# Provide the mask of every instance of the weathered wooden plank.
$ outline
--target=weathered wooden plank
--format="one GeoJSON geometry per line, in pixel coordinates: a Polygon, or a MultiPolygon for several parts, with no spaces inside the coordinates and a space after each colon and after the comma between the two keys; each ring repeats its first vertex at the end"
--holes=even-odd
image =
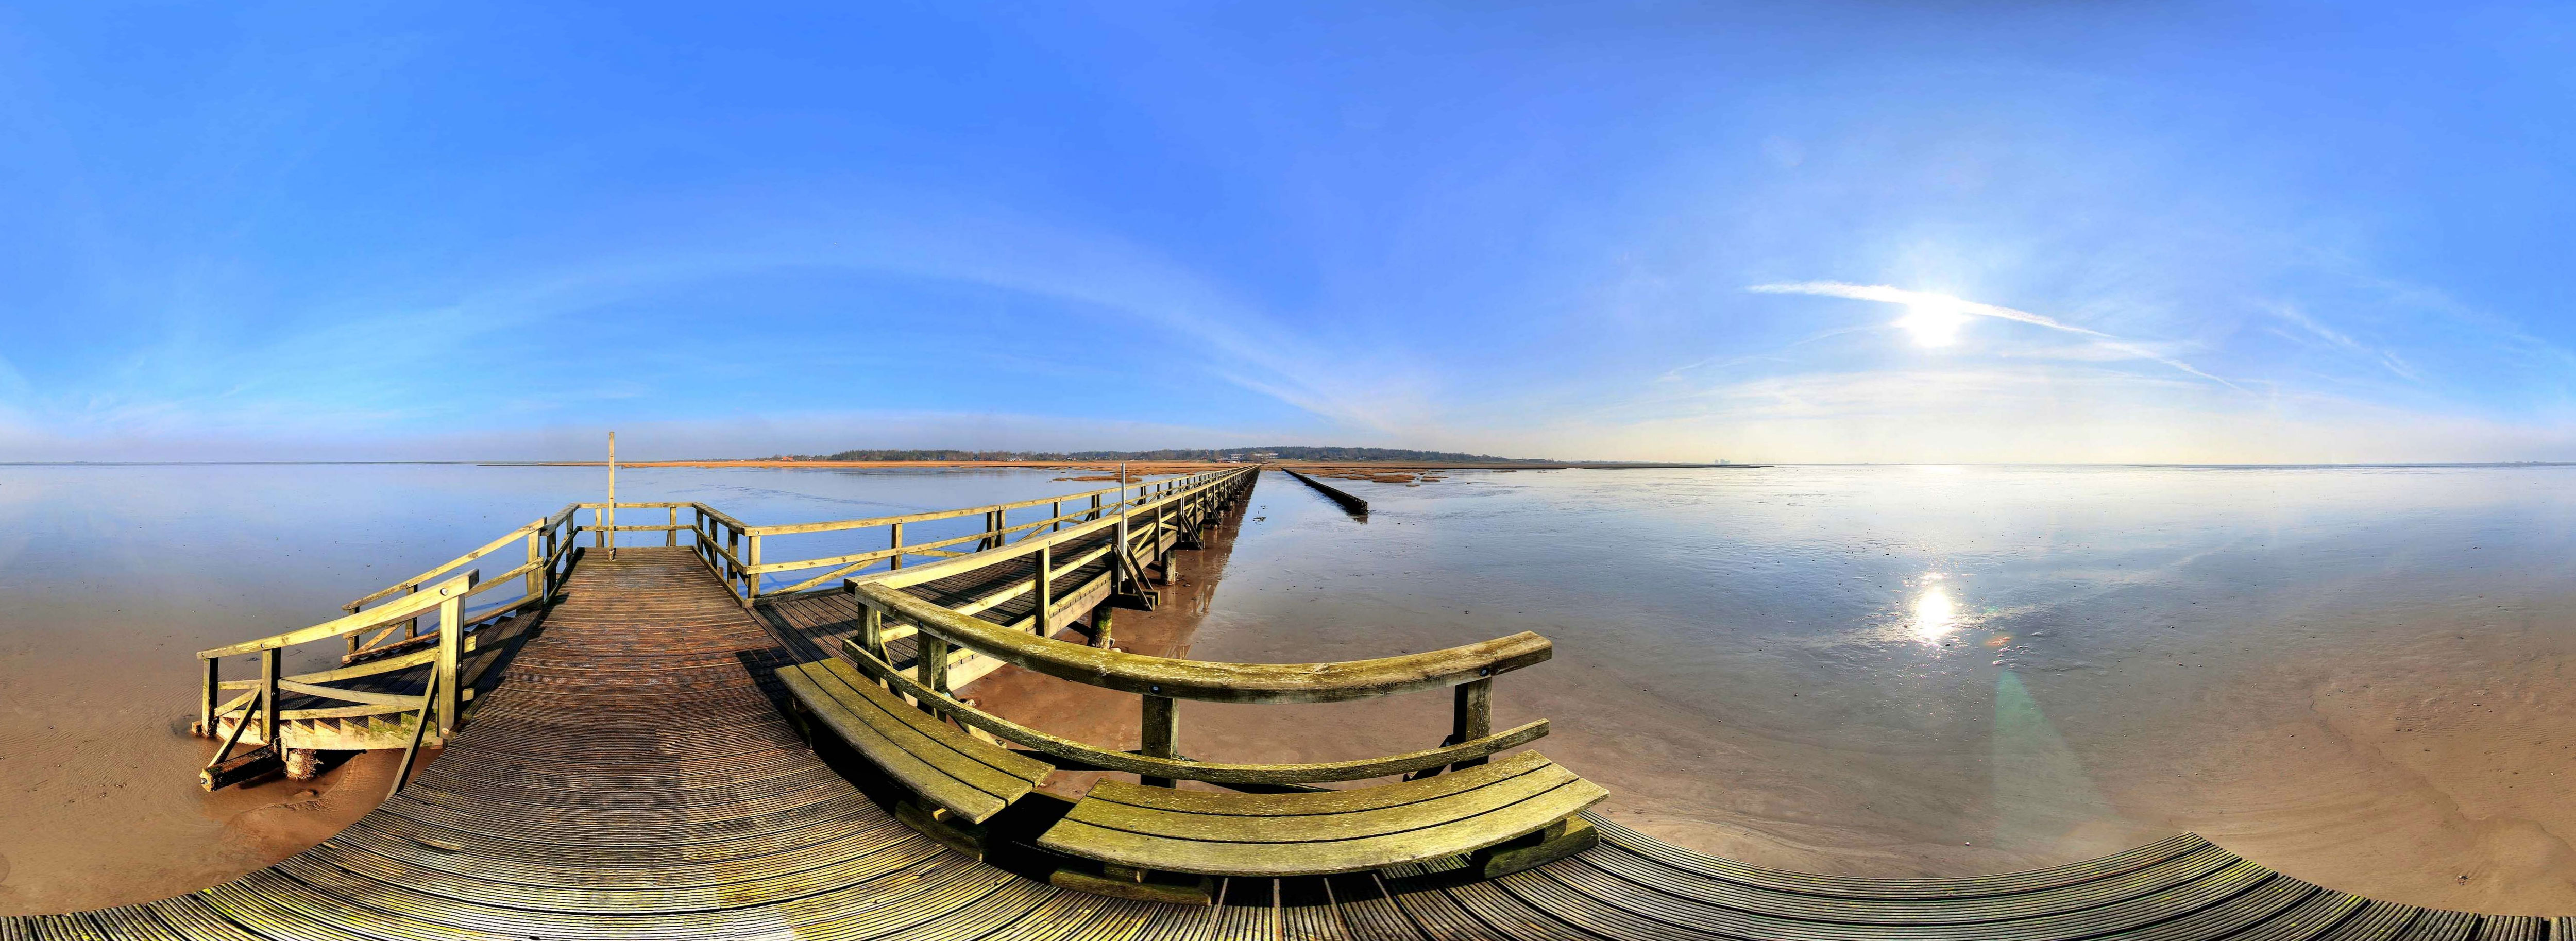
{"type": "MultiPolygon", "coordinates": [[[[780,678],[809,712],[853,748],[926,799],[979,824],[1034,789],[1036,782],[1009,775],[962,752],[968,744],[1016,758],[950,729],[959,742],[947,740],[914,727],[856,692],[826,691],[822,682],[803,671],[781,671],[780,678]]],[[[908,706],[896,705],[895,710],[910,711],[908,706]]]]}
{"type": "Polygon", "coordinates": [[[1390,833],[1325,842],[1264,843],[1218,842],[1142,834],[1095,825],[1068,817],[1049,828],[1037,841],[1040,846],[1063,853],[1139,868],[1215,875],[1269,877],[1321,875],[1377,869],[1445,855],[1462,854],[1508,841],[1569,816],[1608,796],[1597,786],[1576,778],[1523,800],[1473,815],[1390,833]]]}
{"type": "Polygon", "coordinates": [[[1365,810],[1287,815],[1240,815],[1192,813],[1121,804],[1108,800],[1086,800],[1078,804],[1064,819],[1140,835],[1213,842],[1287,844],[1338,842],[1401,833],[1491,813],[1552,791],[1582,779],[1559,766],[1551,766],[1498,781],[1397,805],[1365,810]]]}

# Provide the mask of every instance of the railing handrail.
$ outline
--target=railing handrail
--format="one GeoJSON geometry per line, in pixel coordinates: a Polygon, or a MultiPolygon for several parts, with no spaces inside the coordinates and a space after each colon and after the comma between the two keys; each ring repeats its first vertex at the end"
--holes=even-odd
{"type": "Polygon", "coordinates": [[[1144,480],[1139,483],[1072,494],[959,509],[859,519],[762,526],[737,526],[747,535],[768,536],[867,528],[951,518],[1089,498],[1097,494],[1123,493],[1143,485],[1188,481],[1194,484],[1210,477],[1235,472],[1230,469],[1164,478],[1160,481],[1144,480]]]}
{"type": "MultiPolygon", "coordinates": [[[[1128,506],[1103,505],[1101,518],[1035,538],[1026,539],[993,549],[893,572],[877,573],[864,578],[899,586],[914,584],[1011,560],[1061,542],[1067,542],[1117,524],[1119,509],[1132,514],[1155,509],[1223,484],[1231,475],[1255,469],[1247,468],[1203,475],[1186,486],[1175,487],[1128,506]]],[[[1013,528],[1035,528],[1055,521],[1043,520],[1013,528]]],[[[988,534],[971,534],[952,543],[988,534]]],[[[1088,515],[1087,506],[1081,514],[1065,515],[1088,515]]]]}
{"type": "Polygon", "coordinates": [[[434,585],[435,590],[425,590],[379,607],[353,613],[315,625],[263,638],[198,652],[198,659],[212,659],[278,649],[351,633],[413,617],[437,608],[451,597],[460,598],[473,592],[479,581],[480,570],[470,570],[434,585]]]}
{"type": "Polygon", "coordinates": [[[343,611],[355,612],[368,603],[392,596],[412,587],[428,584],[439,575],[523,538],[533,530],[537,530],[548,519],[522,525],[478,548],[425,571],[413,578],[399,582],[343,605],[343,611]]]}
{"type": "Polygon", "coordinates": [[[1032,671],[1088,685],[1144,695],[1212,702],[1279,704],[1337,702],[1424,691],[1469,683],[1546,661],[1552,656],[1552,642],[1531,631],[1447,649],[1365,660],[1295,664],[1257,664],[1175,659],[1102,649],[1040,637],[967,616],[885,584],[854,581],[848,587],[861,602],[959,646],[1032,671]]]}

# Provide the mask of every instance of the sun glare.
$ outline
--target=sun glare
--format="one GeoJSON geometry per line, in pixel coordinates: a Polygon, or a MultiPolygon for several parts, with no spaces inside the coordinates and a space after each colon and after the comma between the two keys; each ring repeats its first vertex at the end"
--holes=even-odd
{"type": "Polygon", "coordinates": [[[1909,305],[1907,314],[1894,323],[1912,333],[1917,344],[1924,347],[1942,347],[1956,342],[1959,332],[1971,318],[1949,306],[1935,303],[1919,303],[1909,305]]]}
{"type": "Polygon", "coordinates": [[[1915,618],[1913,628],[1918,638],[1926,642],[1938,640],[1956,629],[1956,605],[1943,587],[1933,587],[1916,601],[1914,608],[1915,618]]]}

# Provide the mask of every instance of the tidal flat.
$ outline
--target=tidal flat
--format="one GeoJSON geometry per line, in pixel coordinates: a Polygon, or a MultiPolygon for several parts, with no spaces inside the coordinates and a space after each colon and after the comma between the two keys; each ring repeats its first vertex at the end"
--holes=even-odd
{"type": "MultiPolygon", "coordinates": [[[[2529,913],[2576,911],[2576,682],[2576,467],[2327,468],[1784,466],[1743,468],[1453,472],[1419,483],[1336,481],[1373,504],[1363,522],[1281,474],[1265,474],[1236,533],[1185,574],[1180,604],[1119,625],[1128,642],[1210,660],[1305,661],[1388,656],[1534,629],[1556,641],[1555,659],[1497,683],[1496,722],[1553,721],[1538,749],[1613,790],[1606,813],[1669,841],[1767,866],[1868,875],[1951,875],[2051,865],[2190,830],[2286,873],[2334,888],[2425,905],[2529,913]]],[[[384,761],[355,760],[314,782],[275,782],[206,796],[193,779],[211,744],[186,736],[197,649],[323,621],[343,604],[573,500],[599,497],[598,468],[440,465],[0,466],[0,789],[0,913],[56,911],[159,898],[232,877],[321,840],[381,796],[384,761]]],[[[1053,471],[639,467],[619,474],[622,500],[702,500],[755,524],[860,517],[1086,491],[1053,471]]],[[[1446,732],[1446,696],[1307,707],[1185,707],[1183,750],[1221,760],[1328,760],[1428,747],[1446,732]]],[[[968,693],[1039,725],[1131,736],[1133,708],[1001,673],[968,693]]]]}

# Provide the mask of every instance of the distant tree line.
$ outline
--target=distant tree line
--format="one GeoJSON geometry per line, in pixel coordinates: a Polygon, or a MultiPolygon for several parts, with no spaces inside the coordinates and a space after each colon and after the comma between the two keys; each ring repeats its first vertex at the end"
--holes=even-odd
{"type": "Polygon", "coordinates": [[[771,460],[858,461],[1176,461],[1275,460],[1354,462],[1532,463],[1548,463],[1542,459],[1521,459],[1455,452],[1367,447],[1317,446],[1261,446],[1217,449],[1166,449],[1139,451],[1090,451],[1062,452],[937,449],[853,449],[826,455],[777,455],[771,460]]]}

